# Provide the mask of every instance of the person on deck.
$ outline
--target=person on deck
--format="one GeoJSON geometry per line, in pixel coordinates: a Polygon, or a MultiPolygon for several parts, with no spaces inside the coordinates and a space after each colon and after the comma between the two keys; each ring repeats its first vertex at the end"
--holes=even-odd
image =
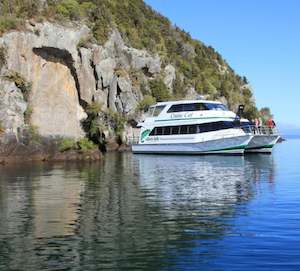
{"type": "Polygon", "coordinates": [[[255,133],[259,133],[259,129],[260,125],[259,120],[258,118],[255,118],[255,133]]]}
{"type": "Polygon", "coordinates": [[[275,122],[272,118],[271,116],[267,121],[267,126],[269,129],[269,133],[272,134],[273,134],[273,130],[276,126],[275,122]]]}
{"type": "Polygon", "coordinates": [[[263,128],[263,121],[261,117],[259,117],[258,120],[259,123],[258,128],[260,134],[263,134],[264,133],[263,128]]]}

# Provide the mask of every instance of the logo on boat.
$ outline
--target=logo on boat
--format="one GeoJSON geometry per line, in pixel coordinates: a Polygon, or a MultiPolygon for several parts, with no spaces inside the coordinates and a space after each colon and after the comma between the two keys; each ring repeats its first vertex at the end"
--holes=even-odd
{"type": "Polygon", "coordinates": [[[152,130],[148,129],[144,131],[143,131],[141,135],[141,142],[144,143],[145,139],[148,137],[151,132],[151,131],[152,130]]]}
{"type": "Polygon", "coordinates": [[[185,113],[173,113],[171,114],[171,118],[191,118],[193,115],[193,113],[188,113],[189,112],[185,113]]]}

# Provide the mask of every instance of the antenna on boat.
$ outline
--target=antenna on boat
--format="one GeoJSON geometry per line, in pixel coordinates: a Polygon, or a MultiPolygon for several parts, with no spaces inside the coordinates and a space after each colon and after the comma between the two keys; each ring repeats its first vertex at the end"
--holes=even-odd
{"type": "Polygon", "coordinates": [[[241,124],[241,118],[244,111],[244,105],[239,105],[238,108],[236,115],[236,116],[233,122],[234,122],[236,126],[240,126],[241,124]]]}
{"type": "Polygon", "coordinates": [[[236,116],[239,116],[241,118],[244,111],[245,106],[241,104],[241,105],[238,106],[238,110],[236,114],[238,115],[236,116]]]}

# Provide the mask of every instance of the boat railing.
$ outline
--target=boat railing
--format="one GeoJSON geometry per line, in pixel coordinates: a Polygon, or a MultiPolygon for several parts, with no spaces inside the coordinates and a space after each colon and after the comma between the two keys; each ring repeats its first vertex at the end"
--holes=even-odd
{"type": "Polygon", "coordinates": [[[278,135],[279,133],[276,127],[271,128],[271,127],[264,126],[246,125],[247,126],[242,126],[242,128],[245,132],[250,133],[254,135],[278,135]]]}
{"type": "Polygon", "coordinates": [[[127,142],[129,145],[138,144],[139,142],[139,136],[132,136],[127,138],[127,142]]]}

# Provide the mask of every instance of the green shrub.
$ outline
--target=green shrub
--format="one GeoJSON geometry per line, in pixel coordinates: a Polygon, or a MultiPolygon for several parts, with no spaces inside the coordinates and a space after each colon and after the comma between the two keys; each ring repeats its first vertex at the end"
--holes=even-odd
{"type": "Polygon", "coordinates": [[[97,149],[97,145],[96,145],[91,141],[87,138],[83,138],[78,141],[72,138],[64,138],[60,140],[58,144],[58,148],[60,152],[63,152],[71,150],[75,150],[85,152],[91,150],[95,150],[97,149]]]}
{"type": "Polygon", "coordinates": [[[90,2],[82,2],[84,3],[80,4],[80,15],[83,17],[89,17],[93,16],[94,13],[97,7],[94,3],[90,2]]]}
{"type": "Polygon", "coordinates": [[[56,10],[57,14],[70,19],[79,19],[80,15],[80,8],[79,3],[75,0],[61,0],[58,5],[57,3],[56,10]]]}
{"type": "Polygon", "coordinates": [[[77,45],[78,50],[80,48],[89,48],[89,46],[92,42],[93,44],[93,38],[92,36],[88,36],[84,38],[81,38],[77,45]]]}
{"type": "Polygon", "coordinates": [[[7,31],[15,29],[19,26],[20,22],[21,21],[17,19],[13,16],[0,16],[0,35],[7,31]]]}
{"type": "Polygon", "coordinates": [[[24,113],[24,120],[25,124],[29,124],[30,122],[30,121],[33,111],[32,107],[28,106],[27,107],[24,113]]]}
{"type": "Polygon", "coordinates": [[[85,110],[88,115],[96,115],[100,112],[101,112],[102,105],[101,104],[96,102],[93,102],[87,106],[85,110]]]}
{"type": "Polygon", "coordinates": [[[163,101],[169,100],[171,97],[171,96],[168,89],[164,83],[162,79],[155,79],[151,81],[150,82],[150,87],[152,95],[158,102],[163,101]]]}
{"type": "Polygon", "coordinates": [[[87,151],[91,150],[95,150],[97,149],[97,145],[96,145],[91,141],[87,138],[83,138],[78,141],[78,143],[79,149],[84,152],[87,151]]]}
{"type": "Polygon", "coordinates": [[[92,30],[92,32],[94,37],[97,41],[100,44],[104,44],[107,40],[110,32],[110,28],[106,21],[102,19],[97,19],[93,25],[92,30]]]}
{"type": "Polygon", "coordinates": [[[117,112],[111,111],[113,110],[108,109],[105,113],[110,123],[114,130],[117,135],[121,135],[121,134],[124,130],[125,125],[127,120],[126,119],[126,118],[119,113],[117,112]]]}
{"type": "Polygon", "coordinates": [[[29,137],[30,141],[36,143],[40,143],[41,141],[41,136],[38,131],[38,128],[37,127],[33,125],[29,125],[27,128],[27,130],[29,137]]]}
{"type": "Polygon", "coordinates": [[[0,134],[4,133],[5,129],[3,124],[1,120],[0,122],[0,134]]]}
{"type": "Polygon", "coordinates": [[[65,138],[63,139],[59,142],[58,147],[59,151],[62,152],[70,150],[74,150],[78,149],[77,143],[74,139],[70,138],[65,138]]]}
{"type": "Polygon", "coordinates": [[[2,67],[6,65],[6,55],[7,51],[6,53],[6,48],[2,46],[0,48],[0,69],[1,71],[2,67]]]}
{"type": "Polygon", "coordinates": [[[150,106],[156,103],[156,99],[153,97],[149,95],[145,95],[143,99],[139,102],[137,109],[140,111],[144,111],[144,112],[148,110],[150,106]]]}

